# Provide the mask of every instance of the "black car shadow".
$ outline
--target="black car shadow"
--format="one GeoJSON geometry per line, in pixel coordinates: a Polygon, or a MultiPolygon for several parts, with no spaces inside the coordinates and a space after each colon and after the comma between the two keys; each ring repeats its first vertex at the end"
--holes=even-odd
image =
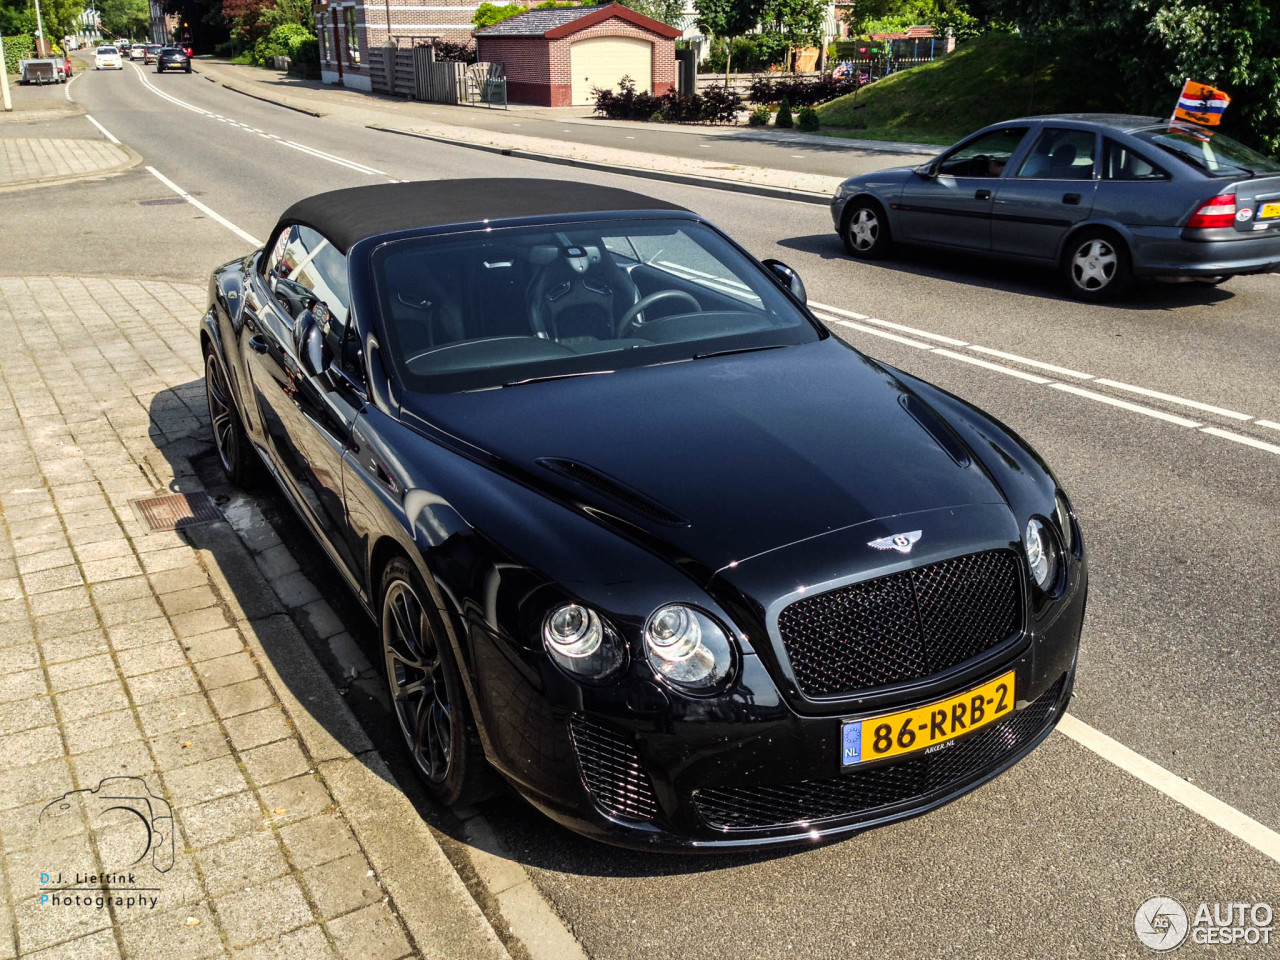
{"type": "MultiPolygon", "coordinates": [[[[204,400],[203,380],[159,392],[151,401],[151,439],[177,479],[170,484],[171,493],[207,492],[219,506],[229,510],[248,498],[340,619],[345,630],[375,669],[354,677],[302,615],[291,619],[393,776],[394,783],[413,804],[423,820],[442,835],[442,846],[466,878],[472,832],[466,823],[476,811],[454,811],[435,802],[425,788],[405,748],[381,673],[375,670],[382,653],[379,632],[336,568],[331,564],[273,480],[263,470],[251,491],[239,490],[227,480],[209,436],[207,414],[200,415],[200,426],[188,432],[166,433],[163,427],[182,420],[204,400]]],[[[727,868],[787,855],[791,850],[749,855],[684,856],[619,850],[584,838],[555,823],[504,786],[477,809],[503,840],[506,855],[528,866],[587,876],[667,876],[727,868]]],[[[254,629],[255,613],[264,615],[274,594],[235,530],[224,520],[180,528],[179,533],[223,573],[266,654],[287,684],[295,673],[286,661],[295,653],[280,647],[271,631],[254,629]]],[[[355,758],[366,748],[352,739],[350,728],[320,709],[311,715],[355,758]]],[[[315,691],[301,686],[290,688],[299,703],[306,705],[315,691]]]]}
{"type": "MultiPolygon", "coordinates": [[[[889,256],[876,260],[856,260],[847,253],[840,238],[833,232],[777,240],[778,246],[817,256],[825,260],[843,260],[869,271],[881,271],[887,275],[914,276],[1068,303],[1077,303],[1062,288],[1062,280],[1053,268],[1009,262],[961,251],[944,251],[915,246],[895,246],[889,256]]],[[[1088,306],[1112,307],[1140,311],[1163,311],[1214,305],[1232,299],[1234,295],[1229,288],[1196,281],[1170,282],[1139,280],[1129,291],[1113,301],[1088,306]]]]}

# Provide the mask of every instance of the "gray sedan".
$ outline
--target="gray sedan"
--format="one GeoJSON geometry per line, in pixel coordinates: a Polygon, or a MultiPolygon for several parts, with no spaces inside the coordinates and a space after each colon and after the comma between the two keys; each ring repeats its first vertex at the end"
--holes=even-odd
{"type": "Polygon", "coordinates": [[[886,169],[846,180],[831,201],[833,221],[851,256],[869,259],[884,256],[894,242],[935,246],[1058,266],[1071,294],[1085,300],[1103,301],[1121,293],[1134,277],[1192,277],[1218,283],[1237,274],[1265,272],[1280,267],[1280,165],[1216,131],[1152,117],[1080,114],[1014,119],[980,130],[922,166],[886,169]]]}

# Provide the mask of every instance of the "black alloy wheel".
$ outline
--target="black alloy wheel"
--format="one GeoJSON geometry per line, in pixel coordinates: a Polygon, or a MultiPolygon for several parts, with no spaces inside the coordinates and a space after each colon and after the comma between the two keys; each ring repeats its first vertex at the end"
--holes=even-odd
{"type": "Polygon", "coordinates": [[[1123,242],[1108,230],[1086,230],[1072,238],[1063,257],[1062,270],[1069,291],[1076,299],[1092,302],[1104,302],[1115,298],[1126,290],[1131,280],[1131,265],[1128,251],[1123,242]]]}
{"type": "Polygon", "coordinates": [[[417,771],[437,801],[446,805],[471,804],[492,793],[489,769],[471,723],[464,691],[447,641],[420,575],[404,557],[396,557],[388,564],[382,578],[380,621],[384,669],[397,722],[417,771]]]}
{"type": "Polygon", "coordinates": [[[847,250],[853,257],[861,259],[877,259],[886,255],[891,243],[886,215],[880,204],[871,198],[861,197],[850,201],[845,213],[841,235],[847,250]]]}
{"type": "Polygon", "coordinates": [[[225,377],[220,366],[212,353],[207,353],[205,371],[206,393],[209,411],[212,436],[219,459],[225,473],[234,484],[244,487],[252,485],[255,465],[247,436],[245,434],[225,377]]]}

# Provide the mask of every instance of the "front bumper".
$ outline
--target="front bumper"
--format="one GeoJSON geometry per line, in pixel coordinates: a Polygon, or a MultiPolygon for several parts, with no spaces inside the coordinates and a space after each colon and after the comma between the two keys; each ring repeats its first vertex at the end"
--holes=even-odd
{"type": "Polygon", "coordinates": [[[1082,562],[1072,590],[1050,623],[1037,623],[1022,644],[982,676],[944,694],[921,699],[921,705],[976,686],[1007,671],[1015,671],[1016,711],[1005,719],[956,739],[949,748],[926,755],[918,753],[842,771],[840,760],[842,722],[882,714],[885,710],[817,716],[800,715],[781,697],[760,657],[745,656],[738,684],[715,700],[696,701],[663,694],[653,684],[648,694],[627,696],[625,703],[587,694],[569,711],[546,703],[537,769],[498,765],[526,799],[566,827],[598,840],[630,848],[682,852],[756,849],[812,844],[916,816],[947,803],[1004,772],[1049,735],[1070,701],[1088,577],[1082,562]]]}

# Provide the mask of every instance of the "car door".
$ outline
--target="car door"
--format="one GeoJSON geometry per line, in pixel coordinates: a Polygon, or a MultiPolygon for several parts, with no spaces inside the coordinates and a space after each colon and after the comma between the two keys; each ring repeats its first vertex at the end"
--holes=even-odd
{"type": "Polygon", "coordinates": [[[346,257],[310,227],[295,225],[285,227],[270,246],[263,272],[254,277],[256,310],[246,312],[246,329],[242,348],[270,458],[279,477],[298,507],[349,572],[354,570],[348,539],[342,480],[342,458],[350,442],[352,424],[367,399],[350,317],[346,257]],[[317,376],[310,375],[301,363],[294,339],[295,324],[305,310],[311,310],[324,333],[326,366],[317,376]]]}
{"type": "Polygon", "coordinates": [[[1000,181],[993,199],[992,220],[992,252],[1000,254],[1049,260],[1056,259],[1062,240],[1071,227],[1090,216],[1097,187],[1098,134],[1093,130],[1045,125],[1037,134],[1032,145],[1018,161],[1016,170],[1008,171],[1000,181]]]}
{"type": "Polygon", "coordinates": [[[992,199],[1004,170],[1025,137],[1028,126],[999,128],[981,133],[941,156],[938,160],[910,176],[905,184],[897,206],[894,227],[897,238],[910,242],[937,244],[982,251],[990,249],[992,199]]]}

